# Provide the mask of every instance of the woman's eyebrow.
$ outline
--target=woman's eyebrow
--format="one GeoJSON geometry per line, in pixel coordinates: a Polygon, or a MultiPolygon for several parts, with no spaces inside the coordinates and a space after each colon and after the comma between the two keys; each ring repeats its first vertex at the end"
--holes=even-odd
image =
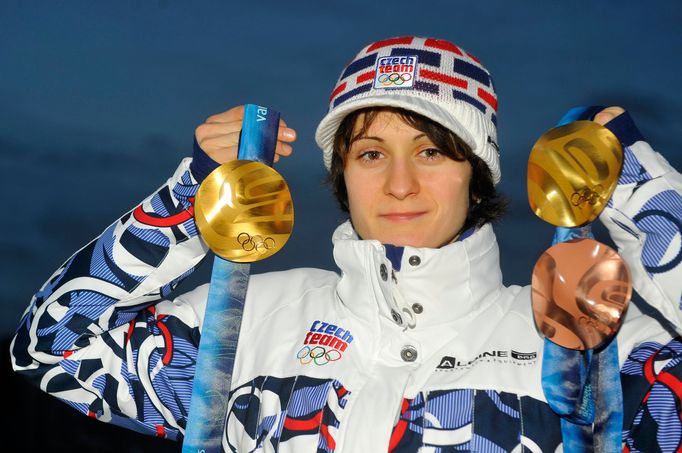
{"type": "MultiPolygon", "coordinates": [[[[360,140],[373,140],[381,142],[385,141],[383,138],[375,136],[367,136],[363,135],[363,136],[354,137],[353,142],[360,140]]],[[[413,137],[412,141],[416,141],[425,137],[426,137],[426,133],[420,133],[413,137]]]]}
{"type": "Polygon", "coordinates": [[[358,136],[353,139],[353,142],[360,140],[373,140],[381,142],[385,142],[383,141],[385,140],[380,137],[375,136],[371,136],[361,135],[363,136],[358,136]]]}

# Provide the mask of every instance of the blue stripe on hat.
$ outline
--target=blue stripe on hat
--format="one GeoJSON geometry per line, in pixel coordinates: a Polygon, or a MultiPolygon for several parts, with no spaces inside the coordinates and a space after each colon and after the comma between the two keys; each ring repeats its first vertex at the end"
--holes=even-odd
{"type": "Polygon", "coordinates": [[[423,91],[431,93],[438,95],[439,93],[439,88],[437,84],[426,82],[420,81],[416,81],[414,84],[413,88],[416,90],[423,91]]]}
{"type": "Polygon", "coordinates": [[[370,90],[374,82],[370,82],[370,83],[363,85],[357,87],[337,97],[334,101],[334,108],[345,101],[354,96],[358,94],[363,93],[370,90]]]}
{"type": "Polygon", "coordinates": [[[488,73],[484,70],[479,67],[460,59],[454,59],[453,70],[460,74],[473,79],[487,86],[490,86],[490,77],[488,73]]]}
{"type": "Polygon", "coordinates": [[[418,55],[418,63],[438,67],[440,68],[441,62],[441,55],[437,53],[428,51],[411,48],[394,48],[391,52],[391,56],[407,56],[418,55]]]}
{"type": "Polygon", "coordinates": [[[375,64],[377,56],[377,52],[366,56],[355,61],[348,65],[345,70],[340,80],[342,80],[349,76],[369,67],[371,67],[375,64]]]}
{"type": "Polygon", "coordinates": [[[474,98],[463,92],[458,90],[453,90],[453,97],[456,99],[462,100],[470,104],[478,109],[485,114],[486,108],[484,104],[474,98]]]}

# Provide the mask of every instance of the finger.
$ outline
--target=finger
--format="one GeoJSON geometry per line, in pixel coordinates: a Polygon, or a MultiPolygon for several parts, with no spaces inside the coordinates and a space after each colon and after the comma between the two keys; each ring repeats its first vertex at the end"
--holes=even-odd
{"type": "MultiPolygon", "coordinates": [[[[242,127],[243,122],[239,119],[238,121],[222,122],[211,122],[203,123],[197,127],[196,134],[202,137],[211,137],[217,135],[226,134],[240,131],[242,127]]],[[[278,130],[278,140],[289,142],[295,141],[297,137],[297,133],[294,129],[283,127],[278,130]]]]}
{"type": "Polygon", "coordinates": [[[226,146],[228,147],[214,148],[210,153],[206,152],[212,159],[220,164],[233,161],[237,159],[238,155],[238,146],[226,146]]]}
{"type": "Polygon", "coordinates": [[[237,146],[239,143],[239,132],[235,132],[228,134],[218,134],[211,136],[197,137],[197,143],[199,144],[200,148],[207,152],[215,148],[223,148],[229,146],[237,146]]]}
{"type": "Polygon", "coordinates": [[[295,141],[297,137],[297,133],[293,128],[289,128],[285,120],[281,118],[279,122],[278,135],[278,140],[287,142],[291,142],[295,141]]]}
{"type": "Polygon", "coordinates": [[[232,108],[224,112],[212,115],[207,118],[205,122],[208,123],[222,123],[236,121],[242,121],[244,114],[244,106],[240,105],[232,108]]]}
{"type": "Polygon", "coordinates": [[[278,131],[278,140],[286,142],[293,142],[297,139],[297,134],[295,130],[291,128],[285,127],[281,127],[281,125],[278,131]]]}
{"type": "Polygon", "coordinates": [[[625,112],[625,110],[621,107],[616,106],[612,106],[605,109],[596,114],[593,120],[600,125],[604,125],[616,117],[625,112]]]}
{"type": "Polygon", "coordinates": [[[201,141],[209,138],[213,138],[217,136],[226,136],[230,134],[235,134],[238,136],[241,129],[242,123],[241,121],[231,121],[233,122],[221,123],[203,123],[196,128],[195,135],[197,137],[197,141],[201,141]]]}
{"type": "Polygon", "coordinates": [[[276,146],[275,153],[277,155],[286,156],[290,156],[293,152],[293,147],[287,143],[281,142],[278,141],[276,146]]]}
{"type": "Polygon", "coordinates": [[[206,140],[203,144],[200,145],[206,154],[218,163],[222,163],[237,159],[238,153],[238,144],[236,143],[225,144],[224,141],[219,138],[206,140]]]}

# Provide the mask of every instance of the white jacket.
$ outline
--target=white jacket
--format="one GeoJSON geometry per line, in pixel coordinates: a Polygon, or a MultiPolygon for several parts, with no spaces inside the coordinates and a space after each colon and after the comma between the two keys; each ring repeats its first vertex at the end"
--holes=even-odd
{"type": "MultiPolygon", "coordinates": [[[[474,390],[491,390],[543,400],[540,378],[542,341],[535,331],[530,306],[529,288],[503,287],[496,240],[491,227],[486,226],[464,240],[438,249],[420,249],[405,247],[398,271],[394,271],[382,245],[376,241],[358,241],[348,221],[334,233],[334,255],[342,276],[309,268],[252,277],[247,297],[240,342],[232,388],[247,386],[257,376],[287,377],[300,375],[337,381],[348,391],[343,408],[333,407],[340,428],[329,427],[329,433],[340,451],[386,451],[403,399],[413,400],[421,394],[425,400],[430,393],[466,388],[466,398],[476,398],[474,390]],[[309,352],[321,347],[332,355],[330,362],[324,354],[318,361],[310,360],[309,352]],[[353,336],[343,344],[333,340],[348,337],[348,332],[353,336]],[[316,339],[313,334],[330,332],[316,339]]],[[[436,428],[424,431],[424,443],[436,446],[459,444],[472,437],[473,419],[450,430],[436,428]]],[[[434,409],[430,420],[434,427],[446,425],[434,409]]],[[[270,411],[260,408],[260,417],[277,414],[278,405],[273,402],[270,411]]],[[[227,426],[236,434],[241,429],[236,422],[227,426]]],[[[206,298],[206,288],[199,288],[197,298],[206,298]]],[[[242,446],[245,452],[257,446],[253,443],[242,446]]],[[[334,388],[330,387],[328,400],[334,400],[334,388]]],[[[308,449],[294,447],[289,451],[313,451],[308,449]]]]}
{"type": "MultiPolygon", "coordinates": [[[[454,448],[475,451],[555,451],[562,444],[558,417],[547,407],[541,384],[543,343],[533,324],[528,287],[503,287],[495,235],[488,225],[468,237],[439,249],[390,248],[373,241],[358,240],[348,222],[334,232],[334,256],[341,274],[311,268],[251,276],[234,372],[224,446],[227,451],[443,451],[454,448]]],[[[46,390],[88,415],[150,434],[178,438],[184,432],[207,289],[206,285],[167,301],[167,295],[207,253],[189,213],[197,185],[185,160],[168,183],[67,261],[36,294],[26,312],[12,344],[13,366],[46,390]],[[174,225],[154,219],[177,219],[174,225]]],[[[668,220],[682,217],[682,178],[640,138],[629,139],[627,127],[620,137],[629,151],[620,185],[602,219],[630,265],[636,288],[653,308],[674,325],[682,325],[679,304],[682,292],[679,231],[669,226],[675,222],[650,221],[666,207],[668,220]]],[[[676,391],[656,376],[682,376],[675,367],[682,359],[682,344],[671,329],[632,306],[617,339],[625,399],[624,439],[634,452],[647,442],[674,442],[680,420],[676,412],[676,391]],[[666,412],[640,404],[646,393],[654,394],[666,412]]]]}

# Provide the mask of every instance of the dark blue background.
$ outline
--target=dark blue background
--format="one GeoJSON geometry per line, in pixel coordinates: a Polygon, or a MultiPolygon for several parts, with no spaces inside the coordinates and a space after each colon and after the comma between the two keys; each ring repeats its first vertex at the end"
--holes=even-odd
{"type": "MultiPolygon", "coordinates": [[[[444,1],[424,2],[392,0],[384,2],[130,2],[1,2],[0,10],[0,161],[4,191],[0,250],[2,254],[0,331],[9,336],[34,291],[63,260],[163,182],[183,156],[190,155],[193,129],[207,116],[243,102],[263,103],[278,109],[299,133],[295,156],[279,166],[293,192],[297,216],[295,234],[283,253],[255,267],[264,270],[301,266],[332,267],[329,234],[342,218],[323,183],[325,172],[312,136],[342,66],[365,44],[378,39],[406,34],[429,35],[454,41],[480,58],[493,73],[500,98],[499,126],[503,174],[502,191],[512,198],[512,210],[498,229],[507,283],[527,283],[535,260],[550,241],[552,229],[533,216],[525,200],[525,164],[534,141],[570,107],[577,104],[619,104],[631,110],[644,135],[680,169],[678,150],[682,99],[679,88],[682,50],[681,9],[675,2],[474,2],[444,1]]],[[[207,278],[208,264],[190,285],[207,278]]]]}

